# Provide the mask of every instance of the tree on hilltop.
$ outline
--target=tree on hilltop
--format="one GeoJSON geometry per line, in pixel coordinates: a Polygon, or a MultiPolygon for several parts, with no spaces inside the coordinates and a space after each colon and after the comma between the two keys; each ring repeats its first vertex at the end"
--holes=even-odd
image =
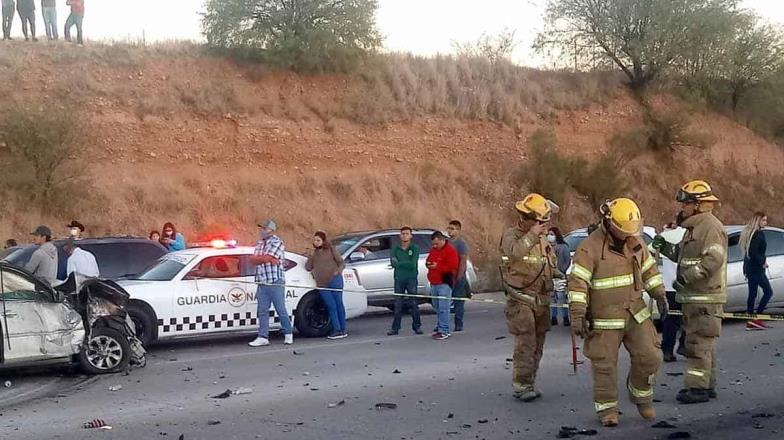
{"type": "Polygon", "coordinates": [[[380,47],[382,39],[376,27],[375,14],[378,8],[378,0],[207,0],[202,26],[208,45],[214,48],[227,50],[271,63],[277,66],[303,72],[324,72],[345,71],[355,68],[367,55],[380,47]]]}

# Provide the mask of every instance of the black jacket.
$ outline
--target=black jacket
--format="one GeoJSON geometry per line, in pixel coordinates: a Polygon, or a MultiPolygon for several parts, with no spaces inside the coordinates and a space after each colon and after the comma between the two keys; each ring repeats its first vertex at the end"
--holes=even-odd
{"type": "Polygon", "coordinates": [[[766,250],[767,246],[765,236],[762,231],[756,231],[752,237],[746,257],[744,258],[743,271],[745,275],[753,274],[761,274],[765,272],[764,266],[766,262],[766,250]]]}

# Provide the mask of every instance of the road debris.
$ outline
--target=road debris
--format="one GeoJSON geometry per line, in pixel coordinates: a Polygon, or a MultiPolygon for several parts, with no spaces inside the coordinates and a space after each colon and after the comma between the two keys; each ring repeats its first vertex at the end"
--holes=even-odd
{"type": "Polygon", "coordinates": [[[241,387],[233,391],[232,394],[236,395],[240,395],[249,394],[253,393],[253,389],[249,388],[241,387]]]}
{"type": "Polygon", "coordinates": [[[293,350],[293,355],[302,355],[303,353],[304,352],[300,352],[296,350],[293,350]]]}
{"type": "Polygon", "coordinates": [[[393,374],[399,374],[403,373],[398,369],[395,369],[393,372],[393,374]]]}
{"type": "Polygon", "coordinates": [[[681,376],[684,374],[681,372],[667,372],[666,375],[669,376],[676,377],[681,376]]]}
{"type": "Polygon", "coordinates": [[[674,429],[678,427],[666,421],[661,421],[651,425],[653,426],[650,427],[655,428],[674,429]]]}
{"type": "Polygon", "coordinates": [[[217,420],[209,420],[206,425],[213,426],[221,424],[221,421],[217,420]]]}
{"type": "Polygon", "coordinates": [[[189,371],[193,371],[193,368],[191,367],[187,367],[181,370],[181,371],[185,372],[189,371]]]}
{"type": "Polygon", "coordinates": [[[375,409],[379,410],[388,409],[397,409],[397,404],[393,403],[389,403],[384,402],[380,403],[376,403],[375,405],[375,409]]]}
{"type": "Polygon", "coordinates": [[[232,391],[229,389],[227,389],[227,390],[220,394],[213,396],[212,397],[212,398],[217,399],[225,399],[231,396],[232,395],[232,391]]]}
{"type": "Polygon", "coordinates": [[[775,414],[762,412],[763,413],[757,413],[752,415],[753,420],[754,419],[761,418],[770,418],[775,417],[775,414]]]}
{"type": "Polygon", "coordinates": [[[687,439],[691,438],[691,434],[688,432],[683,431],[680,431],[672,433],[666,438],[675,440],[676,439],[687,439]]]}
{"type": "Polygon", "coordinates": [[[598,431],[593,429],[579,429],[575,427],[561,426],[556,438],[572,438],[578,435],[589,436],[593,436],[597,435],[598,431]]]}
{"type": "Polygon", "coordinates": [[[110,430],[113,428],[107,424],[104,420],[100,419],[94,419],[83,424],[83,428],[86,429],[99,429],[110,430]]]}
{"type": "Polygon", "coordinates": [[[488,423],[488,419],[481,419],[477,421],[479,424],[484,424],[488,423]]]}
{"type": "Polygon", "coordinates": [[[496,337],[495,340],[501,340],[506,339],[506,336],[498,336],[500,337],[496,337]]]}
{"type": "Polygon", "coordinates": [[[340,400],[339,402],[335,402],[331,403],[328,404],[328,408],[336,408],[336,407],[345,405],[345,400],[340,400]]]}
{"type": "Polygon", "coordinates": [[[119,384],[118,385],[114,385],[109,387],[108,389],[110,392],[114,392],[119,391],[123,389],[123,386],[119,384]]]}
{"type": "Polygon", "coordinates": [[[447,419],[452,419],[454,418],[454,414],[453,413],[449,413],[447,417],[447,419]]]}
{"type": "Polygon", "coordinates": [[[10,380],[6,380],[4,383],[4,387],[7,388],[13,387],[12,386],[12,382],[10,380]]]}

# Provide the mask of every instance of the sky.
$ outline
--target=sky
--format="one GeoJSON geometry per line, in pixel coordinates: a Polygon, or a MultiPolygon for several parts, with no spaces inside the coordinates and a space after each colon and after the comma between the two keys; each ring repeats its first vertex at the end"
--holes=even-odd
{"type": "MultiPolygon", "coordinates": [[[[411,52],[422,55],[452,52],[452,42],[469,42],[477,40],[484,32],[494,36],[505,29],[515,30],[515,36],[519,43],[513,55],[514,60],[520,64],[541,65],[546,62],[529,49],[542,24],[542,14],[547,0],[378,0],[380,5],[377,20],[378,25],[385,38],[384,45],[387,50],[411,52]]],[[[84,30],[86,38],[96,40],[138,40],[155,41],[185,39],[201,40],[200,13],[203,9],[204,0],[85,0],[84,30]]],[[[743,0],[744,7],[752,9],[767,19],[784,25],[784,0],[743,0]]],[[[58,0],[58,21],[61,29],[69,11],[64,0],[58,0]]],[[[21,34],[18,16],[14,25],[14,34],[21,34]]],[[[43,34],[43,22],[38,14],[38,34],[43,34]]]]}

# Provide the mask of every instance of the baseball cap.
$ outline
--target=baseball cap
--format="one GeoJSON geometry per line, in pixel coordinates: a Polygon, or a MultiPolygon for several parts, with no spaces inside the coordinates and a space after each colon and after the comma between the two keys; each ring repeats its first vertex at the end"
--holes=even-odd
{"type": "Polygon", "coordinates": [[[261,228],[268,228],[274,231],[277,230],[277,225],[275,221],[271,219],[267,219],[269,220],[264,220],[259,222],[257,226],[261,228]]]}
{"type": "Polygon", "coordinates": [[[52,233],[49,227],[43,225],[39,225],[30,235],[37,236],[52,236],[52,233]]]}

